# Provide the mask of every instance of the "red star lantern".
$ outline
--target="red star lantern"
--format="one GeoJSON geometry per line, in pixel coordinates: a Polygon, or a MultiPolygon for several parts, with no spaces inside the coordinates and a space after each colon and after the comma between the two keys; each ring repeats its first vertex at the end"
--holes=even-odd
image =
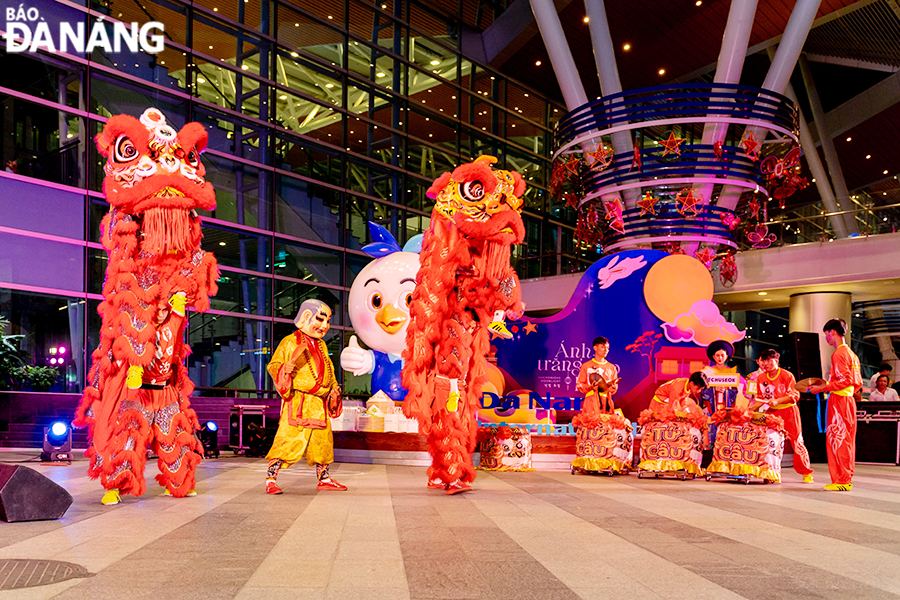
{"type": "Polygon", "coordinates": [[[759,159],[759,153],[760,143],[756,140],[753,131],[749,132],[747,137],[742,139],[741,144],[749,158],[754,162],[759,159]]]}
{"type": "Polygon", "coordinates": [[[693,194],[693,188],[685,188],[675,197],[676,203],[680,203],[680,205],[677,209],[677,212],[688,218],[696,216],[700,211],[696,206],[704,200],[702,198],[693,194]],[[693,213],[690,215],[686,214],[689,212],[693,213]]]}
{"type": "Polygon", "coordinates": [[[523,329],[526,334],[527,335],[533,332],[536,332],[538,326],[534,323],[529,321],[524,327],[523,329]]]}
{"type": "Polygon", "coordinates": [[[705,265],[707,269],[710,269],[712,261],[716,258],[716,251],[712,248],[708,247],[704,247],[695,254],[695,256],[699,261],[705,265]]]}
{"type": "Polygon", "coordinates": [[[581,164],[581,160],[573,157],[565,163],[567,175],[569,174],[577,176],[579,175],[580,168],[581,164]]]}
{"type": "Polygon", "coordinates": [[[722,159],[724,153],[724,149],[722,140],[720,140],[715,142],[713,148],[715,157],[720,160],[722,159]]]}
{"type": "Polygon", "coordinates": [[[578,205],[578,194],[571,192],[567,192],[563,194],[563,198],[565,201],[565,206],[575,208],[577,211],[578,205]]]}
{"type": "Polygon", "coordinates": [[[680,156],[681,152],[680,148],[680,144],[684,142],[687,138],[676,138],[674,132],[670,132],[668,139],[660,143],[665,149],[663,153],[663,157],[670,153],[674,153],[680,156]]]}
{"type": "Polygon", "coordinates": [[[640,149],[636,143],[634,149],[633,159],[630,171],[636,168],[640,171],[642,171],[642,160],[641,153],[640,149]]]}
{"type": "Polygon", "coordinates": [[[644,216],[648,214],[653,215],[657,215],[655,205],[659,199],[658,197],[654,197],[651,192],[647,191],[642,198],[638,200],[636,204],[640,209],[640,216],[644,216]]]}
{"type": "Polygon", "coordinates": [[[613,155],[612,151],[603,147],[602,143],[595,152],[585,152],[585,162],[591,171],[600,172],[606,169],[612,161],[613,155]]]}

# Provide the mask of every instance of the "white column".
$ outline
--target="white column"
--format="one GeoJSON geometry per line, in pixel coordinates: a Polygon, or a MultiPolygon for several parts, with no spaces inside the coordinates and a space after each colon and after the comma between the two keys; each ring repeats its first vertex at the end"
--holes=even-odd
{"type": "MultiPolygon", "coordinates": [[[[607,96],[622,92],[622,88],[617,67],[614,48],[611,37],[603,0],[585,0],[585,6],[602,95],[607,96]]],[[[633,152],[634,142],[630,131],[626,131],[613,133],[611,137],[614,154],[629,154],[633,152]]],[[[640,188],[634,188],[623,191],[625,208],[634,208],[640,193],[640,188]]]]}
{"type": "MultiPolygon", "coordinates": [[[[797,0],[789,20],[786,26],[777,51],[768,72],[762,87],[783,95],[822,0],[797,0]]],[[[734,211],[743,189],[728,185],[723,191],[717,204],[734,211]]],[[[755,138],[759,143],[763,142],[768,130],[756,127],[748,127],[745,132],[745,137],[752,132],[755,138]]]]}
{"type": "Polygon", "coordinates": [[[542,38],[550,58],[551,64],[562,92],[568,110],[571,111],[588,102],[580,77],[562,28],[553,0],[531,0],[532,9],[542,38]]]}
{"type": "Polygon", "coordinates": [[[842,318],[847,324],[848,330],[845,337],[849,341],[852,312],[852,298],[849,292],[816,292],[815,293],[795,294],[790,297],[789,326],[789,332],[810,332],[819,334],[820,356],[823,374],[828,374],[830,367],[830,359],[834,349],[826,343],[822,329],[826,322],[833,318],[842,318]]]}
{"type": "MultiPolygon", "coordinates": [[[[731,3],[716,68],[714,83],[722,83],[735,84],[739,83],[757,7],[758,0],[739,0],[731,3]]],[[[702,138],[702,144],[711,145],[724,138],[728,129],[728,122],[705,123],[702,138]]],[[[702,184],[699,190],[699,194],[707,204],[711,203],[714,184],[702,184]]],[[[700,243],[692,242],[684,245],[685,252],[690,255],[696,254],[700,243]]]]}
{"type": "MultiPolygon", "coordinates": [[[[821,199],[826,210],[830,213],[835,213],[840,211],[824,167],[820,157],[814,140],[802,110],[798,105],[799,121],[800,144],[821,199]]],[[[844,220],[840,215],[835,215],[829,218],[835,232],[839,238],[847,238],[847,231],[844,220]]],[[[797,104],[797,97],[790,82],[785,91],[785,95],[797,104]]],[[[769,47],[770,59],[775,51],[769,47]]]]}
{"type": "MultiPolygon", "coordinates": [[[[833,137],[827,127],[825,116],[812,74],[805,56],[801,54],[799,58],[799,64],[813,116],[830,176],[837,202],[842,211],[849,211],[853,208],[834,144],[833,137]]],[[[846,233],[858,233],[857,221],[854,214],[839,215],[844,221],[846,233]]]]}

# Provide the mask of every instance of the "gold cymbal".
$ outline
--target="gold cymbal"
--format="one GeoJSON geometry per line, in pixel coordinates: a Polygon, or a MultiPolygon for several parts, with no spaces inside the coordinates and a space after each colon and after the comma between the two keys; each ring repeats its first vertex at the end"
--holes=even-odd
{"type": "Polygon", "coordinates": [[[809,388],[813,386],[824,385],[827,383],[824,379],[814,377],[810,377],[802,380],[795,383],[794,389],[800,392],[807,393],[809,388]]]}

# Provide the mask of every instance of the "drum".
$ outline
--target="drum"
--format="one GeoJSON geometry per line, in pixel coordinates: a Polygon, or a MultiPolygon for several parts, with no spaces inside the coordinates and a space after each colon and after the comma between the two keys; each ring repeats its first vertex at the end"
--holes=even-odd
{"type": "Polygon", "coordinates": [[[648,420],[643,424],[640,452],[639,474],[643,471],[658,473],[681,473],[683,477],[702,475],[701,465],[704,430],[696,426],[696,423],[682,418],[671,420],[648,420]]]}
{"type": "Polygon", "coordinates": [[[497,471],[534,471],[531,465],[532,455],[532,443],[530,433],[526,427],[479,427],[478,434],[478,446],[480,453],[479,469],[497,471]]]}
{"type": "Polygon", "coordinates": [[[718,423],[712,461],[706,471],[711,477],[715,475],[747,478],[754,477],[770,482],[781,482],[781,464],[784,448],[784,432],[782,419],[776,416],[746,411],[732,415],[732,411],[719,411],[712,417],[718,423]]]}
{"type": "Polygon", "coordinates": [[[618,415],[599,414],[592,419],[577,418],[573,423],[578,427],[576,437],[576,457],[571,464],[573,474],[577,470],[589,472],[626,473],[631,469],[633,456],[633,427],[628,420],[618,415]]]}

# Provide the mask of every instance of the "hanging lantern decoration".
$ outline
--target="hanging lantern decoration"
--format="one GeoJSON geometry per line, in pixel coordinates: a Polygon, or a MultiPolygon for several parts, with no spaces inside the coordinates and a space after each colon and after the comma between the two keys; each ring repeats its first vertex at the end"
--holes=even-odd
{"type": "Polygon", "coordinates": [[[719,261],[719,269],[720,281],[724,287],[732,287],[736,282],[738,276],[735,258],[735,254],[732,249],[728,249],[719,261]]]}

